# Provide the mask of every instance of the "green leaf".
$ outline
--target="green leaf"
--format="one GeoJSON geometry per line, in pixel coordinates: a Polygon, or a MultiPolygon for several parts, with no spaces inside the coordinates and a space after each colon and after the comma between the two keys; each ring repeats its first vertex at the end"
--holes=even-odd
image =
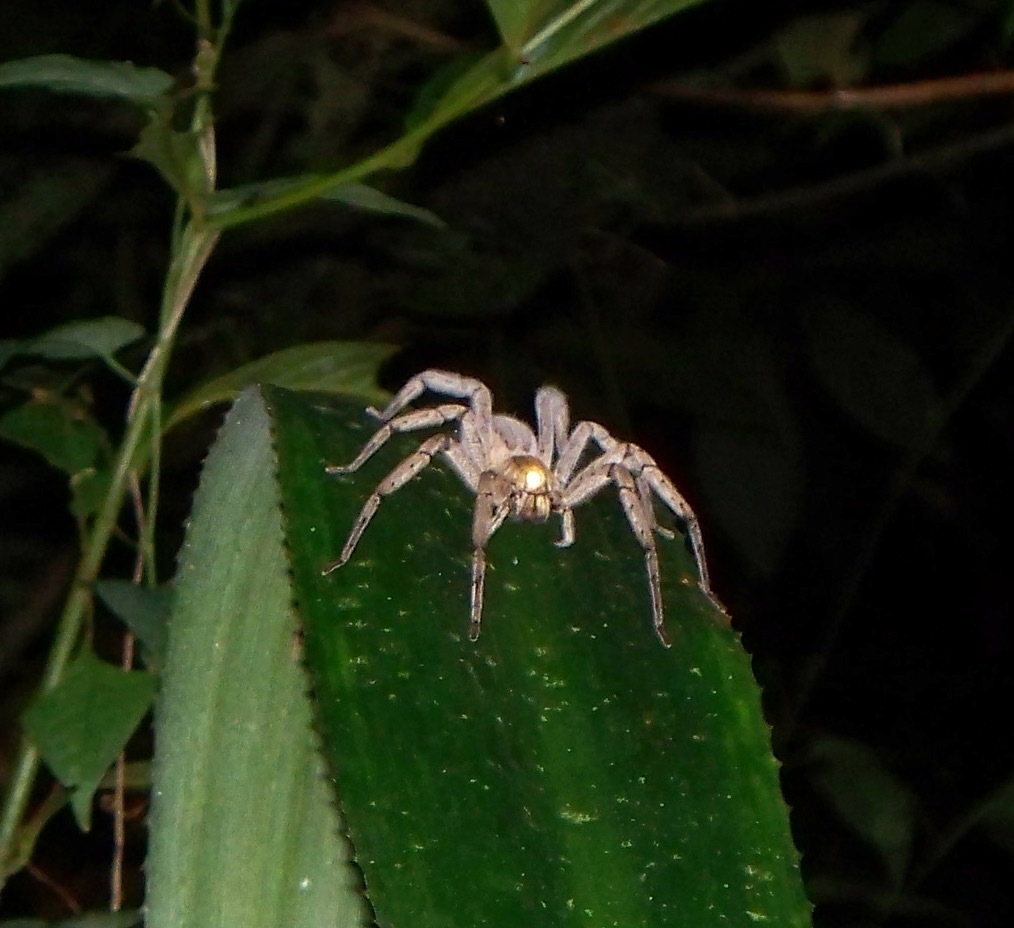
{"type": "Polygon", "coordinates": [[[398,436],[356,474],[338,479],[323,475],[325,462],[347,463],[377,425],[355,408],[268,388],[295,594],[302,616],[323,735],[352,842],[379,925],[539,926],[810,925],[757,685],[736,634],[714,622],[715,614],[697,588],[694,567],[680,543],[659,542],[668,627],[676,644],[666,651],[652,633],[644,560],[614,494],[603,494],[577,512],[577,542],[566,551],[552,545],[559,527],[508,524],[491,540],[482,636],[474,643],[467,637],[472,496],[438,463],[385,499],[348,564],[325,578],[320,570],[337,555],[367,495],[390,468],[420,443],[417,436],[398,436]]]}
{"type": "Polygon", "coordinates": [[[105,61],[90,61],[66,55],[47,55],[7,62],[0,65],[0,88],[31,87],[66,93],[73,93],[101,97],[110,97],[145,106],[154,106],[173,89],[175,82],[170,75],[158,69],[139,67],[129,62],[105,61]]]}
{"type": "Polygon", "coordinates": [[[130,630],[141,641],[146,653],[146,662],[158,669],[163,665],[166,651],[167,630],[173,599],[173,590],[170,586],[144,587],[126,580],[108,578],[100,580],[95,585],[95,592],[105,604],[130,630]]]}
{"type": "Polygon", "coordinates": [[[249,390],[236,401],[206,462],[178,568],[173,616],[156,722],[146,928],[341,928],[369,923],[340,832],[341,824],[331,800],[313,735],[282,538],[269,425],[259,395],[249,390]]]}
{"type": "Polygon", "coordinates": [[[215,404],[233,399],[246,386],[261,383],[270,383],[294,389],[310,389],[356,396],[370,402],[381,401],[386,395],[376,385],[376,376],[380,367],[397,349],[393,346],[380,343],[331,341],[305,344],[271,354],[236,369],[194,390],[175,405],[166,425],[166,431],[193,415],[215,404]]]}
{"type": "Polygon", "coordinates": [[[107,496],[111,483],[112,475],[110,471],[104,468],[88,467],[71,475],[70,483],[71,499],[70,508],[73,515],[80,519],[86,519],[95,514],[100,510],[107,496]]]}
{"type": "Polygon", "coordinates": [[[42,356],[54,360],[81,360],[95,357],[109,359],[122,348],[144,337],[145,331],[139,324],[115,315],[93,319],[72,322],[61,325],[30,341],[23,346],[22,353],[42,356]]]}
{"type": "Polygon", "coordinates": [[[85,417],[66,403],[55,401],[27,402],[0,417],[0,437],[40,453],[52,465],[72,475],[89,470],[96,461],[105,442],[104,432],[94,420],[85,417]]]}
{"type": "Polygon", "coordinates": [[[847,412],[879,438],[908,449],[918,449],[926,441],[940,406],[935,389],[920,358],[912,348],[890,333],[871,317],[845,304],[817,307],[806,319],[813,365],[822,384],[847,412]]]}
{"type": "Polygon", "coordinates": [[[29,736],[37,746],[46,762],[63,785],[73,790],[71,804],[80,827],[87,831],[90,826],[92,797],[100,781],[137,727],[151,703],[155,687],[154,676],[143,672],[127,672],[99,660],[85,650],[70,666],[62,681],[54,688],[44,693],[23,715],[22,719],[29,736]]]}
{"type": "Polygon", "coordinates": [[[203,164],[194,132],[176,130],[169,126],[169,113],[154,112],[141,132],[137,143],[129,154],[154,166],[172,188],[193,204],[204,193],[203,164]]]}
{"type": "Polygon", "coordinates": [[[296,177],[276,179],[217,191],[209,198],[209,217],[221,216],[231,210],[249,207],[284,196],[307,186],[324,182],[324,186],[316,194],[317,199],[343,204],[362,211],[397,217],[409,218],[441,229],[446,225],[436,214],[424,208],[407,203],[364,184],[344,182],[327,185],[326,178],[321,175],[304,175],[296,177]]]}

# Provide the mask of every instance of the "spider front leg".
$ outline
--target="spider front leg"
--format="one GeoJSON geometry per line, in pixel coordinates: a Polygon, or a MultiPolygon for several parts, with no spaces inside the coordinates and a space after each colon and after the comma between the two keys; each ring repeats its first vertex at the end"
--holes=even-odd
{"type": "Polygon", "coordinates": [[[484,595],[484,582],[486,566],[485,547],[491,537],[502,525],[510,511],[511,503],[510,486],[503,476],[491,471],[485,471],[479,478],[473,522],[472,536],[473,550],[470,607],[469,639],[475,641],[480,635],[484,595]]]}
{"type": "Polygon", "coordinates": [[[365,529],[375,514],[383,497],[389,495],[402,487],[430,463],[434,457],[446,449],[453,439],[445,433],[433,436],[422,443],[416,452],[406,458],[391,471],[377,486],[363,506],[338,558],[323,568],[321,574],[326,575],[347,563],[355,549],[365,529]]]}

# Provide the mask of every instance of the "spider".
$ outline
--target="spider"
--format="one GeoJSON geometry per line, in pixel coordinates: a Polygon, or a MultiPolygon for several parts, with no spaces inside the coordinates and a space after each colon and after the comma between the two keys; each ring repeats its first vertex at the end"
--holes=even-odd
{"type": "Polygon", "coordinates": [[[645,450],[631,443],[618,441],[596,422],[581,421],[571,430],[566,396],[554,386],[541,386],[535,396],[536,430],[516,418],[493,412],[491,391],[478,379],[431,368],[408,380],[381,412],[371,407],[366,412],[383,423],[350,464],[326,466],[327,474],[340,475],[355,472],[396,433],[443,426],[455,426],[425,439],[416,451],[400,462],[374,489],[356,519],[339,557],[321,570],[324,576],[347,563],[384,497],[398,490],[441,455],[476,497],[472,529],[472,560],[469,638],[475,641],[481,630],[487,542],[509,516],[516,520],[543,523],[555,512],[561,516],[561,536],[555,545],[568,547],[576,540],[573,510],[611,483],[617,489],[629,526],[644,552],[655,634],[666,649],[672,644],[665,626],[655,534],[671,540],[675,533],[657,524],[653,499],[656,495],[685,525],[699,573],[698,588],[725,618],[728,613],[711,590],[698,520],[685,499],[645,450]],[[403,410],[425,391],[451,398],[450,402],[410,411],[403,410]],[[598,454],[582,468],[578,466],[590,446],[597,446],[598,454]]]}

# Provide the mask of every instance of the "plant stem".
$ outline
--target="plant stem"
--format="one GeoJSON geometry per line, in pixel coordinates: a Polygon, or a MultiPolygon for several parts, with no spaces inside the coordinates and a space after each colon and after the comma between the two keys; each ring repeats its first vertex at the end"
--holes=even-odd
{"type": "MultiPolygon", "coordinates": [[[[143,467],[145,451],[150,451],[150,419],[158,408],[165,369],[179,323],[197,280],[219,236],[217,230],[188,228],[183,230],[179,249],[172,259],[163,294],[164,324],[142,372],[132,398],[124,438],[120,448],[109,491],[93,526],[63,611],[39,689],[40,694],[49,691],[61,680],[80,635],[82,624],[91,604],[92,591],[127,493],[132,472],[143,467]]],[[[13,769],[0,820],[0,859],[6,871],[15,863],[12,842],[29,800],[39,763],[38,750],[24,738],[13,769]]]]}

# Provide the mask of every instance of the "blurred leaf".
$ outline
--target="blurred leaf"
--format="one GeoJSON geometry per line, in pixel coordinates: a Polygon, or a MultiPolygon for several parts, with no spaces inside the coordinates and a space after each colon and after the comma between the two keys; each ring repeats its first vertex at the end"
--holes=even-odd
{"type": "Polygon", "coordinates": [[[105,500],[111,483],[111,474],[109,470],[102,468],[88,467],[71,475],[70,483],[71,495],[71,502],[70,506],[72,514],[79,519],[86,519],[98,512],[105,500]]]}
{"type": "Polygon", "coordinates": [[[80,827],[87,831],[90,827],[92,797],[100,781],[137,727],[151,703],[155,689],[155,679],[151,674],[136,671],[128,672],[101,661],[88,651],[84,651],[70,665],[62,681],[54,688],[42,694],[21,716],[25,729],[50,768],[64,786],[72,789],[71,805],[80,827]]]}
{"type": "Polygon", "coordinates": [[[805,88],[817,84],[827,83],[835,87],[847,86],[860,80],[867,71],[867,63],[855,52],[856,40],[868,16],[865,12],[848,11],[843,13],[829,13],[803,17],[795,20],[776,34],[775,41],[781,63],[791,88],[805,88]]]}
{"type": "Polygon", "coordinates": [[[268,420],[259,395],[249,390],[238,397],[206,461],[179,562],[167,657],[157,715],[145,928],[349,928],[370,923],[352,866],[316,744],[291,599],[268,420]]]}
{"type": "Polygon", "coordinates": [[[643,555],[612,492],[592,501],[577,514],[577,543],[564,551],[553,546],[558,527],[506,524],[490,543],[483,632],[477,643],[467,639],[472,495],[438,463],[385,500],[348,566],[325,578],[319,571],[339,551],[360,506],[379,478],[420,443],[414,436],[398,436],[358,473],[335,481],[322,473],[325,461],[348,462],[375,426],[358,407],[268,387],[294,590],[306,631],[307,656],[340,802],[379,925],[500,926],[692,926],[769,924],[784,927],[810,925],[758,690],[736,634],[714,622],[715,614],[697,588],[693,564],[680,542],[658,545],[673,648],[666,651],[653,636],[643,555]]]}
{"type": "Polygon", "coordinates": [[[0,65],[0,87],[35,87],[63,93],[73,93],[101,97],[112,97],[144,106],[154,106],[173,89],[175,82],[170,75],[158,69],[139,67],[129,62],[105,61],[90,61],[66,55],[47,55],[7,62],[0,65]]]}
{"type": "MultiPolygon", "coordinates": [[[[337,182],[332,186],[326,186],[316,194],[316,199],[338,203],[366,212],[411,219],[440,228],[444,226],[443,221],[431,211],[405,202],[366,185],[358,183],[337,182]]],[[[209,199],[208,212],[210,217],[222,216],[232,210],[253,206],[278,198],[324,179],[321,175],[305,175],[298,177],[277,179],[215,191],[209,199]]]]}
{"type": "Polygon", "coordinates": [[[106,359],[111,357],[122,348],[144,337],[145,331],[140,325],[124,318],[115,316],[109,316],[77,321],[61,325],[27,343],[23,349],[23,353],[37,355],[56,360],[81,360],[94,357],[106,359]]]}
{"type": "MultiPolygon", "coordinates": [[[[94,200],[114,170],[112,166],[94,159],[64,155],[57,164],[42,163],[16,166],[17,181],[5,190],[0,203],[0,279],[4,276],[9,268],[36,253],[78,217],[86,206],[94,200]]],[[[0,368],[6,360],[4,352],[0,351],[0,368]]]]}
{"type": "Polygon", "coordinates": [[[309,389],[357,396],[368,402],[382,401],[387,395],[376,386],[376,378],[380,367],[397,349],[393,346],[380,343],[331,341],[305,344],[271,354],[236,369],[194,390],[177,403],[167,421],[166,431],[209,406],[232,399],[246,386],[261,383],[271,383],[293,389],[309,389]]]}
{"type": "Polygon", "coordinates": [[[880,35],[876,44],[875,57],[878,64],[905,67],[921,64],[928,58],[953,46],[966,37],[982,20],[985,15],[993,16],[992,6],[983,6],[977,9],[973,4],[946,2],[942,0],[917,0],[902,6],[896,17],[880,35]]]}
{"type": "Polygon", "coordinates": [[[1014,857],[1014,778],[1011,778],[997,789],[993,794],[978,810],[978,816],[970,823],[980,824],[993,840],[1014,857]]]}
{"type": "Polygon", "coordinates": [[[845,304],[828,304],[815,309],[807,316],[807,328],[813,363],[821,383],[846,411],[877,437],[908,449],[919,448],[925,442],[938,407],[936,392],[922,361],[910,346],[896,338],[871,317],[845,304]]]}
{"type": "Polygon", "coordinates": [[[906,785],[886,769],[875,752],[868,746],[859,741],[822,734],[809,747],[806,755],[811,768],[811,782],[815,791],[828,801],[843,823],[862,839],[877,853],[884,865],[892,887],[900,887],[911,857],[917,807],[915,796],[906,785]]]}
{"type": "Polygon", "coordinates": [[[40,453],[52,466],[74,475],[93,467],[105,442],[104,432],[98,424],[64,402],[54,401],[33,402],[29,401],[0,417],[0,437],[40,453]]]}
{"type": "Polygon", "coordinates": [[[142,586],[126,580],[108,578],[97,581],[95,591],[108,608],[119,618],[142,643],[149,657],[153,659],[157,669],[163,666],[165,657],[167,630],[173,599],[173,589],[166,585],[155,587],[142,586]]]}

